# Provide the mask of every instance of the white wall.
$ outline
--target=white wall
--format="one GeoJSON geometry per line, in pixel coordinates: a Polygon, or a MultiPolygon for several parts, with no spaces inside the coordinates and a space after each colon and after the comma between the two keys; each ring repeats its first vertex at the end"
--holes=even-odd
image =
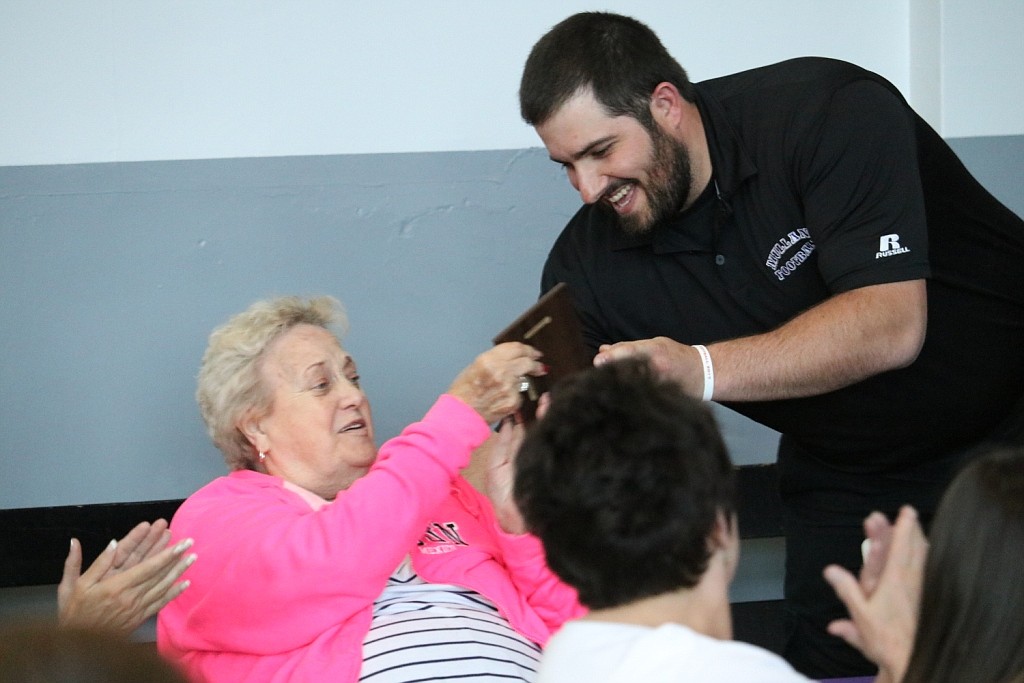
{"type": "MultiPolygon", "coordinates": [[[[327,154],[508,149],[538,146],[534,133],[518,118],[516,93],[522,64],[533,42],[553,24],[575,11],[596,8],[590,3],[571,1],[385,0],[369,3],[310,0],[279,2],[268,0],[4,0],[0,14],[0,165],[327,154]]],[[[607,0],[598,7],[631,14],[649,23],[697,81],[793,56],[815,54],[852,60],[883,74],[910,96],[910,3],[922,6],[942,24],[941,40],[934,41],[923,58],[942,61],[946,135],[996,135],[1024,133],[1024,104],[1019,75],[1024,62],[1018,38],[1024,31],[1024,4],[1016,0],[797,0],[689,0],[607,0]]]]}
{"type": "Polygon", "coordinates": [[[969,137],[991,135],[1024,135],[1024,3],[1020,0],[943,0],[941,22],[942,121],[939,130],[945,137],[969,137]]]}

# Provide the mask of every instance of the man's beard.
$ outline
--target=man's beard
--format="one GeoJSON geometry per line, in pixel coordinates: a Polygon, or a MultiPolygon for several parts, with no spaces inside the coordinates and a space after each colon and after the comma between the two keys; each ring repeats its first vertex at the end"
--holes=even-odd
{"type": "Polygon", "coordinates": [[[689,195],[692,182],[692,173],[688,151],[684,143],[677,141],[654,124],[648,131],[652,142],[652,150],[651,161],[646,170],[646,182],[641,185],[639,181],[632,181],[644,190],[647,205],[645,211],[621,215],[616,214],[621,228],[628,234],[641,235],[650,231],[654,226],[676,214],[682,209],[689,195]]]}

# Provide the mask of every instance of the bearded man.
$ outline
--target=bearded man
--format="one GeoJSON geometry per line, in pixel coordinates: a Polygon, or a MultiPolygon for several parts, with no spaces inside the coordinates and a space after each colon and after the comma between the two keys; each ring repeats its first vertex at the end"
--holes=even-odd
{"type": "Polygon", "coordinates": [[[647,26],[626,16],[582,12],[559,23],[532,48],[519,87],[521,111],[585,202],[554,244],[543,271],[542,292],[561,282],[569,284],[595,364],[639,354],[694,396],[720,402],[782,434],[777,455],[786,537],[787,660],[813,678],[870,673],[871,667],[856,651],[824,632],[827,623],[846,614],[820,575],[825,564],[860,567],[861,520],[874,509],[894,515],[901,504],[913,504],[927,522],[947,482],[962,463],[992,443],[1024,443],[1024,222],[989,194],[886,79],[848,63],[822,58],[802,58],[694,84],[647,26]]]}

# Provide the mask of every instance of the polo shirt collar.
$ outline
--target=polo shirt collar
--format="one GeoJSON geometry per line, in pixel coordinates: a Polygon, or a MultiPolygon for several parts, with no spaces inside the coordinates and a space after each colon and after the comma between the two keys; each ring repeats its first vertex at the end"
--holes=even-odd
{"type": "Polygon", "coordinates": [[[701,115],[709,150],[714,176],[718,183],[718,189],[723,199],[729,201],[733,195],[746,180],[757,173],[757,168],[729,120],[725,109],[722,104],[709,93],[702,89],[700,84],[695,84],[696,103],[701,115]]]}

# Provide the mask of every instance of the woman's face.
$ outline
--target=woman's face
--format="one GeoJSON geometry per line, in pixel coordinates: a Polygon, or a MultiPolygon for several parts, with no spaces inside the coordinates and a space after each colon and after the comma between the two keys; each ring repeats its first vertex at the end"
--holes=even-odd
{"type": "Polygon", "coordinates": [[[246,432],[256,447],[266,455],[264,465],[268,473],[282,478],[330,500],[365,474],[376,459],[377,452],[369,403],[359,386],[356,365],[331,332],[315,325],[299,324],[281,335],[268,347],[261,366],[262,379],[272,396],[271,408],[268,413],[248,423],[246,432]]]}

